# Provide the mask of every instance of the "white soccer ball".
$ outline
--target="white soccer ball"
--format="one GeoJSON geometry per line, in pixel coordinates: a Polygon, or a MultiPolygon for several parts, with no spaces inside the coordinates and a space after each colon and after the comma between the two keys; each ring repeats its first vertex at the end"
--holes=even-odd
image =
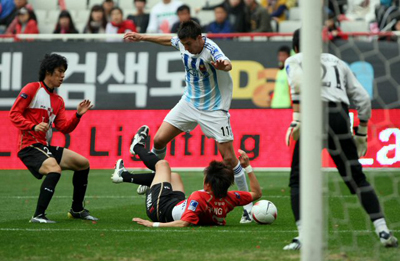
{"type": "Polygon", "coordinates": [[[271,224],[276,220],[277,216],[277,209],[275,205],[270,201],[266,200],[261,200],[254,204],[254,205],[251,211],[253,219],[258,223],[261,224],[271,224]]]}

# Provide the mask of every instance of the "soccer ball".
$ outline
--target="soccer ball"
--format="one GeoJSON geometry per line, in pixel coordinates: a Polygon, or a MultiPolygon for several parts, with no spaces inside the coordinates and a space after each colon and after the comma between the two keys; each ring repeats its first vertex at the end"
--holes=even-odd
{"type": "Polygon", "coordinates": [[[267,200],[261,200],[254,204],[254,205],[251,211],[253,219],[258,223],[261,224],[271,224],[276,220],[277,216],[277,209],[275,205],[271,202],[267,200]]]}

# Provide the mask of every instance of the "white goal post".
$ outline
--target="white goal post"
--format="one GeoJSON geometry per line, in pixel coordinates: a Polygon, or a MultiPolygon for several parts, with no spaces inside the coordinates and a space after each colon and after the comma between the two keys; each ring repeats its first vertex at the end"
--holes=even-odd
{"type": "Polygon", "coordinates": [[[322,47],[322,39],[321,35],[322,27],[322,1],[313,1],[307,0],[301,2],[300,8],[301,8],[302,23],[300,49],[303,54],[303,70],[304,74],[301,89],[301,121],[300,174],[300,202],[301,210],[300,214],[301,224],[301,239],[302,243],[301,254],[301,260],[306,261],[318,261],[323,260],[323,224],[323,179],[321,171],[322,129],[322,116],[320,58],[322,47]]]}

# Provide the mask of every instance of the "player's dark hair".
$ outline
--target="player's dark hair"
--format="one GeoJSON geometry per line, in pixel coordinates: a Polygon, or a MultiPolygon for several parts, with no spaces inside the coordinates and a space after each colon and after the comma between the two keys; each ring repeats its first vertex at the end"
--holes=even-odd
{"type": "Polygon", "coordinates": [[[67,61],[65,57],[57,54],[46,54],[44,58],[41,62],[39,72],[39,81],[43,81],[45,79],[46,73],[47,72],[53,74],[55,69],[59,67],[63,67],[66,71],[68,67],[67,61]]]}
{"type": "Polygon", "coordinates": [[[216,198],[222,198],[226,196],[229,188],[234,182],[234,174],[232,168],[222,162],[212,161],[209,165],[204,171],[205,178],[204,181],[205,184],[209,184],[213,193],[216,198]]]}
{"type": "Polygon", "coordinates": [[[120,10],[118,11],[122,14],[120,15],[123,15],[123,10],[121,8],[117,7],[113,7],[110,12],[110,15],[113,11],[118,10],[120,10]]]}
{"type": "Polygon", "coordinates": [[[278,52],[284,52],[290,56],[291,49],[289,49],[291,48],[285,45],[283,46],[281,46],[278,50],[278,52]]]}
{"type": "Polygon", "coordinates": [[[181,24],[178,31],[178,38],[182,40],[183,39],[191,38],[193,39],[197,39],[198,36],[201,35],[201,26],[197,23],[194,21],[190,20],[182,23],[181,24]]]}
{"type": "Polygon", "coordinates": [[[297,29],[293,34],[292,44],[293,50],[296,50],[297,47],[297,51],[300,52],[300,29],[297,29]]]}
{"type": "Polygon", "coordinates": [[[136,2],[142,2],[146,3],[146,0],[134,0],[134,4],[136,2]]]}
{"type": "Polygon", "coordinates": [[[185,4],[182,5],[177,9],[177,13],[184,11],[188,11],[190,14],[190,10],[191,11],[189,6],[185,4]]]}

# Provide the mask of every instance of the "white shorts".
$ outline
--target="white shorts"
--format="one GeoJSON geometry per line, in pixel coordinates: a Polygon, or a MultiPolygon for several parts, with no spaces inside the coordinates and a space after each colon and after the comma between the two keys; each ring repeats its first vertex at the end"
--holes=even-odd
{"type": "Polygon", "coordinates": [[[219,143],[228,142],[233,140],[233,135],[230,123],[230,116],[229,112],[224,111],[220,110],[216,111],[202,111],[197,109],[191,104],[182,99],[178,103],[167,115],[164,120],[165,121],[184,132],[190,132],[199,124],[203,132],[208,138],[212,138],[219,143]]]}

